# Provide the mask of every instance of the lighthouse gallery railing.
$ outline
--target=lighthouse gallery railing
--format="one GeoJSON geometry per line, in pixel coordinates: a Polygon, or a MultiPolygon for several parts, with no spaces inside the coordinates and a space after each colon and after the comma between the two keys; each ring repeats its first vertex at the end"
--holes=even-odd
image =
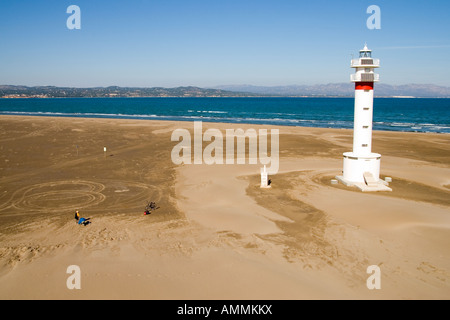
{"type": "Polygon", "coordinates": [[[379,74],[371,73],[358,73],[354,74],[351,74],[351,81],[354,82],[372,82],[379,81],[379,74]]]}
{"type": "Polygon", "coordinates": [[[380,61],[379,59],[365,58],[360,58],[358,59],[352,59],[351,62],[351,67],[379,67],[380,65],[380,61]]]}

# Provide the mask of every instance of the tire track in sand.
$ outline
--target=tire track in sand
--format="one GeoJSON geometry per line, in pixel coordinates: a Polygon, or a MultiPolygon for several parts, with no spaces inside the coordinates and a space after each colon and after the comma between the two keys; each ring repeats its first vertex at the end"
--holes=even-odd
{"type": "Polygon", "coordinates": [[[0,212],[4,211],[8,209],[13,209],[35,213],[50,213],[64,212],[71,210],[91,208],[92,209],[101,204],[103,210],[141,208],[150,200],[155,201],[160,201],[162,196],[162,192],[159,187],[154,186],[141,183],[111,180],[107,181],[97,182],[81,180],[67,180],[65,181],[53,181],[24,187],[14,192],[9,201],[0,205],[0,212]]]}

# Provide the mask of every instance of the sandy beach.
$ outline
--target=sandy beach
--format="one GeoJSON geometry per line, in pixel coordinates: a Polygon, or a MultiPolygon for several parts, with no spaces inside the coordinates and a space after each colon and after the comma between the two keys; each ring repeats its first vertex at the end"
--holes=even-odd
{"type": "Polygon", "coordinates": [[[175,165],[171,160],[171,151],[177,143],[171,141],[171,133],[180,127],[192,131],[193,123],[137,120],[0,116],[0,299],[430,299],[450,299],[450,136],[446,134],[406,133],[373,131],[373,151],[381,154],[381,177],[392,177],[391,192],[363,193],[357,189],[329,183],[342,169],[342,153],[352,149],[352,130],[203,123],[203,130],[214,128],[224,131],[229,128],[279,129],[280,153],[279,172],[271,177],[272,189],[260,189],[260,165],[175,165]],[[81,290],[69,290],[66,285],[67,267],[75,264],[81,268],[81,290]],[[365,284],[368,278],[367,267],[378,265],[381,271],[381,290],[369,290],[365,284]],[[77,226],[74,216],[75,209],[91,221],[89,226],[77,226]],[[155,201],[160,208],[147,217],[142,214],[148,201],[155,201]]]}

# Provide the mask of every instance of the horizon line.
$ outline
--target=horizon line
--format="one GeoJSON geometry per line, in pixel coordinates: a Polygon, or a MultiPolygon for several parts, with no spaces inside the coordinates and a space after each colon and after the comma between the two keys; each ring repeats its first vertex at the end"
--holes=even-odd
{"type": "MultiPolygon", "coordinates": [[[[238,84],[226,84],[210,86],[188,85],[166,86],[135,86],[113,85],[82,86],[48,85],[35,85],[13,84],[0,84],[0,87],[6,86],[17,87],[26,87],[30,88],[37,87],[44,87],[67,88],[85,89],[100,88],[109,88],[113,87],[122,88],[135,88],[139,89],[156,88],[174,89],[175,88],[195,88],[206,89],[227,90],[225,89],[218,89],[218,87],[240,87],[238,86],[246,87],[263,87],[270,88],[283,87],[314,86],[336,84],[347,84],[351,86],[353,84],[350,82],[330,82],[326,83],[304,84],[293,84],[271,85],[238,84]]],[[[378,83],[377,85],[399,86],[420,85],[435,86],[445,88],[450,88],[450,86],[436,84],[430,83],[408,83],[400,84],[378,83]]]]}

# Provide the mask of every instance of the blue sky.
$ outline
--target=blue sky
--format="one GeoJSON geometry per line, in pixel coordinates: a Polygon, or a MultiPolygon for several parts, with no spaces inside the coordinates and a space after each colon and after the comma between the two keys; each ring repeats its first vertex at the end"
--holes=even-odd
{"type": "Polygon", "coordinates": [[[450,2],[445,0],[422,1],[389,0],[375,0],[306,1],[296,0],[95,0],[1,0],[0,5],[0,84],[88,87],[113,85],[149,87],[156,86],[170,87],[192,85],[204,87],[229,84],[280,85],[349,82],[351,53],[356,56],[365,43],[374,51],[374,56],[381,59],[380,73],[382,82],[388,84],[427,83],[450,86],[450,23],[448,19],[450,2]],[[70,30],[66,27],[67,9],[71,5],[78,5],[81,10],[81,30],[70,30]],[[381,30],[369,30],[365,24],[370,15],[365,12],[370,5],[378,5],[381,10],[381,30]]]}

